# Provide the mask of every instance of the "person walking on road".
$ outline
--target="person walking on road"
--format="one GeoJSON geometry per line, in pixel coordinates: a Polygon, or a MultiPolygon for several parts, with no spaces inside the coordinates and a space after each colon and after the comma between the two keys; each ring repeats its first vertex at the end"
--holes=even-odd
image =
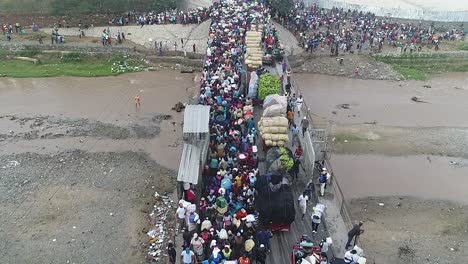
{"type": "Polygon", "coordinates": [[[136,95],[134,99],[135,100],[135,104],[136,108],[140,108],[141,106],[141,99],[139,95],[136,95]]]}
{"type": "Polygon", "coordinates": [[[289,109],[287,112],[288,126],[290,129],[293,123],[294,125],[294,113],[292,109],[289,109]]]}
{"type": "Polygon", "coordinates": [[[325,210],[326,206],[320,203],[319,203],[313,208],[313,212],[311,216],[312,224],[312,233],[317,233],[319,224],[321,223],[321,220],[325,210]]]}
{"type": "Polygon", "coordinates": [[[265,264],[266,262],[267,251],[264,245],[262,244],[260,244],[260,245],[256,252],[256,262],[260,264],[265,264]]]}
{"type": "Polygon", "coordinates": [[[321,173],[319,177],[320,189],[320,195],[323,196],[324,196],[326,184],[327,184],[328,176],[327,178],[328,171],[327,173],[326,168],[323,168],[321,173]]]}
{"type": "Polygon", "coordinates": [[[191,264],[196,263],[195,254],[190,248],[189,246],[186,246],[184,250],[181,254],[181,263],[184,264],[191,264]]]}
{"type": "Polygon", "coordinates": [[[346,244],[345,249],[349,249],[347,248],[351,247],[351,243],[353,240],[354,238],[354,244],[356,244],[356,238],[365,231],[361,228],[364,222],[362,221],[358,222],[360,223],[354,225],[352,229],[348,232],[348,240],[346,244]]]}
{"type": "Polygon", "coordinates": [[[176,211],[176,218],[178,223],[178,227],[181,232],[184,226],[185,226],[185,222],[186,210],[183,205],[183,203],[181,200],[179,203],[179,206],[176,211]]]}
{"type": "Polygon", "coordinates": [[[169,240],[167,251],[168,257],[169,259],[169,263],[171,264],[175,264],[176,262],[176,251],[172,242],[170,241],[169,240]]]}
{"type": "Polygon", "coordinates": [[[308,129],[309,125],[309,119],[308,121],[307,117],[304,116],[301,122],[302,132],[303,138],[305,134],[305,133],[308,129]]]}
{"type": "Polygon", "coordinates": [[[293,127],[291,128],[292,140],[292,146],[294,146],[296,142],[296,141],[300,140],[298,139],[299,129],[296,124],[293,124],[293,127]]]}
{"type": "Polygon", "coordinates": [[[298,202],[300,210],[302,213],[301,221],[302,220],[303,220],[307,210],[307,203],[309,199],[306,192],[304,191],[298,198],[298,202]]]}
{"type": "Polygon", "coordinates": [[[301,94],[296,100],[296,106],[299,117],[300,116],[300,112],[303,104],[303,98],[301,94]]]}

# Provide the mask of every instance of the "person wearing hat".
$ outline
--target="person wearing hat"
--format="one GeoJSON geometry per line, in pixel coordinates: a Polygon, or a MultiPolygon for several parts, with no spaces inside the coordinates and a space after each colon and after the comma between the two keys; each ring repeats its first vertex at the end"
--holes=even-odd
{"type": "Polygon", "coordinates": [[[320,195],[323,196],[324,196],[326,186],[329,181],[331,177],[331,175],[324,166],[322,169],[322,171],[319,177],[320,189],[320,195]]]}
{"type": "Polygon", "coordinates": [[[309,121],[306,116],[304,116],[301,122],[302,132],[304,137],[306,131],[308,130],[309,125],[309,121]]]}
{"type": "Polygon", "coordinates": [[[192,238],[190,244],[198,259],[202,259],[203,258],[204,250],[204,245],[205,241],[200,237],[199,237],[197,233],[194,233],[192,238]]]}
{"type": "Polygon", "coordinates": [[[208,206],[208,202],[207,202],[205,197],[201,197],[200,202],[199,200],[198,206],[200,214],[200,217],[201,219],[205,217],[207,208],[208,206]]]}
{"type": "Polygon", "coordinates": [[[242,237],[240,232],[238,232],[235,237],[234,240],[234,251],[236,258],[239,258],[242,254],[243,252],[244,238],[242,237]]]}
{"type": "Polygon", "coordinates": [[[223,257],[221,253],[220,255],[221,252],[217,246],[214,246],[212,253],[209,259],[209,263],[212,264],[217,264],[221,263],[223,257]]]}
{"type": "Polygon", "coordinates": [[[226,244],[223,249],[221,253],[222,253],[224,259],[227,260],[231,260],[232,252],[232,248],[231,250],[230,245],[226,244]]]}
{"type": "Polygon", "coordinates": [[[256,262],[260,264],[265,264],[266,260],[267,252],[267,250],[264,244],[260,244],[260,245],[256,252],[256,262]]]}
{"type": "Polygon", "coordinates": [[[251,257],[253,256],[253,250],[255,247],[255,243],[253,239],[253,236],[250,236],[244,243],[244,249],[248,256],[251,257]]]}

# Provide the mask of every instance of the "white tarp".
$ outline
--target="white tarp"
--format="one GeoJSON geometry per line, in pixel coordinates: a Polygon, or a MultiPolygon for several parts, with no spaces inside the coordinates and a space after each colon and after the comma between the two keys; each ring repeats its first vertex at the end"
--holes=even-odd
{"type": "Polygon", "coordinates": [[[247,97],[253,98],[257,96],[257,90],[258,80],[258,76],[256,72],[257,71],[252,71],[250,75],[250,79],[248,92],[247,97]]]}

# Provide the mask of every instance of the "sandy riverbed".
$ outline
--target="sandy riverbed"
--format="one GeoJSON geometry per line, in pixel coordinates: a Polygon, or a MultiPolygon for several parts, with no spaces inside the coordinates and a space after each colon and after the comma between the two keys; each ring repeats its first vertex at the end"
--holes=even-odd
{"type": "Polygon", "coordinates": [[[161,193],[172,191],[181,152],[182,113],[170,110],[177,101],[186,102],[197,84],[194,80],[195,74],[183,74],[173,71],[163,70],[157,72],[135,73],[115,77],[93,78],[70,78],[16,79],[0,78],[0,103],[2,107],[0,141],[0,232],[1,263],[19,262],[24,263],[38,262],[47,263],[144,263],[147,222],[147,213],[150,209],[155,190],[161,193]],[[142,97],[142,109],[136,109],[133,100],[136,93],[142,97]]]}
{"type": "Polygon", "coordinates": [[[455,73],[436,77],[426,82],[414,81],[388,81],[360,80],[320,75],[298,74],[294,75],[317,123],[328,123],[331,133],[332,163],[334,171],[345,195],[350,201],[351,216],[355,220],[366,220],[365,233],[361,236],[362,245],[367,252],[371,263],[461,263],[466,258],[467,238],[466,221],[468,217],[466,189],[468,185],[468,124],[465,117],[468,113],[465,99],[468,95],[468,74],[455,73]],[[427,103],[417,103],[411,100],[414,95],[427,103]]]}

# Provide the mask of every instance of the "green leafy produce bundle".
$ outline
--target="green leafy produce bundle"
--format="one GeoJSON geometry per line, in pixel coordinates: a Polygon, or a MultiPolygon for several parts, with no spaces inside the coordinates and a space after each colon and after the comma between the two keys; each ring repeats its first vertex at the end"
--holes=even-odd
{"type": "Polygon", "coordinates": [[[287,171],[291,170],[294,164],[294,163],[293,159],[289,157],[290,156],[286,154],[282,154],[280,157],[281,164],[286,171],[287,171]]]}
{"type": "Polygon", "coordinates": [[[264,100],[268,95],[275,94],[280,94],[281,90],[281,83],[279,77],[274,75],[266,74],[260,76],[258,86],[258,96],[260,100],[264,100]]]}

